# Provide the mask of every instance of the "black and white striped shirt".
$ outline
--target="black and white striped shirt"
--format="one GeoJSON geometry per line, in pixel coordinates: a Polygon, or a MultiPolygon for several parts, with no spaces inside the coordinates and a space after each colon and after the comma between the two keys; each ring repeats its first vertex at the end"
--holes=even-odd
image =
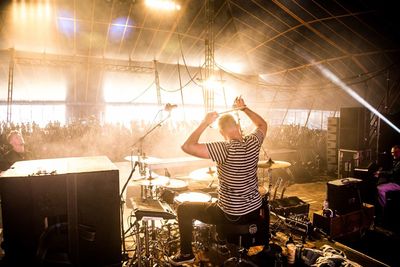
{"type": "Polygon", "coordinates": [[[262,205],[261,197],[258,189],[257,166],[259,159],[259,151],[263,141],[264,137],[263,133],[257,129],[252,133],[244,137],[243,141],[236,140],[206,143],[207,148],[211,159],[217,163],[217,169],[219,181],[219,187],[218,191],[219,199],[218,204],[225,213],[232,215],[243,215],[255,210],[262,205]]]}

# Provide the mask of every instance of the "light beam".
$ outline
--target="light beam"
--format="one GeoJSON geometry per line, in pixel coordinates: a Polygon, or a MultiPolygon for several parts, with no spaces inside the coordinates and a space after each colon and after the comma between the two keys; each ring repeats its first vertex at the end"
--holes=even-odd
{"type": "Polygon", "coordinates": [[[400,133],[400,129],[395,125],[391,122],[376,109],[371,105],[351,88],[348,86],[329,70],[320,65],[316,65],[316,66],[326,78],[328,78],[331,82],[335,84],[348,94],[358,102],[376,115],[385,122],[391,127],[399,133],[400,133]]]}

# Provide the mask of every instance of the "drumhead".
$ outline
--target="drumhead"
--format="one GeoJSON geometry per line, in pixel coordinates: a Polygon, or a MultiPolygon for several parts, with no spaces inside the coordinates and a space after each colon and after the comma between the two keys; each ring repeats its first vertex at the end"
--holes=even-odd
{"type": "Polygon", "coordinates": [[[175,197],[175,199],[178,203],[189,202],[209,202],[211,201],[211,197],[209,194],[200,192],[184,192],[186,193],[182,193],[175,197]]]}

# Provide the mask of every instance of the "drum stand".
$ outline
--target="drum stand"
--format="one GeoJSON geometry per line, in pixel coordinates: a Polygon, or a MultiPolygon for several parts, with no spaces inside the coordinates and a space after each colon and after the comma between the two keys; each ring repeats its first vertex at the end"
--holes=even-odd
{"type": "MultiPolygon", "coordinates": [[[[142,222],[143,222],[144,234],[144,244],[145,254],[143,260],[141,255],[142,253],[141,240],[140,231],[140,227],[139,222],[136,222],[136,229],[137,227],[136,236],[136,240],[137,244],[136,248],[136,252],[138,259],[137,266],[140,267],[142,266],[142,259],[144,262],[144,266],[148,267],[153,266],[154,257],[150,254],[150,243],[148,219],[143,219],[142,222]]],[[[151,232],[154,233],[155,225],[154,220],[151,220],[151,232]]],[[[133,265],[128,265],[131,266],[133,265]]]]}

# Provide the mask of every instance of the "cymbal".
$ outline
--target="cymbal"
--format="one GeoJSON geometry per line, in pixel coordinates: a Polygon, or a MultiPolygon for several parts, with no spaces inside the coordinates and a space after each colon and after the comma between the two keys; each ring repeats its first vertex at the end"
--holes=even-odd
{"type": "Polygon", "coordinates": [[[260,168],[275,169],[282,168],[286,168],[292,165],[291,164],[291,163],[285,161],[281,161],[275,160],[274,161],[270,160],[259,161],[258,163],[258,167],[260,168]]]}
{"type": "MultiPolygon", "coordinates": [[[[147,157],[143,157],[139,160],[143,163],[148,164],[155,164],[161,161],[161,159],[156,157],[146,156],[147,157]]],[[[138,157],[137,155],[133,155],[131,156],[127,156],[123,158],[128,161],[132,161],[134,162],[138,161],[138,157]]]]}
{"type": "Polygon", "coordinates": [[[135,184],[145,186],[162,186],[166,185],[169,181],[169,178],[165,176],[158,176],[154,177],[148,177],[144,179],[136,180],[133,181],[135,184]]]}
{"type": "Polygon", "coordinates": [[[193,171],[189,174],[189,178],[193,179],[191,180],[202,181],[211,181],[217,178],[217,171],[216,167],[208,167],[204,168],[201,168],[193,171]]]}

